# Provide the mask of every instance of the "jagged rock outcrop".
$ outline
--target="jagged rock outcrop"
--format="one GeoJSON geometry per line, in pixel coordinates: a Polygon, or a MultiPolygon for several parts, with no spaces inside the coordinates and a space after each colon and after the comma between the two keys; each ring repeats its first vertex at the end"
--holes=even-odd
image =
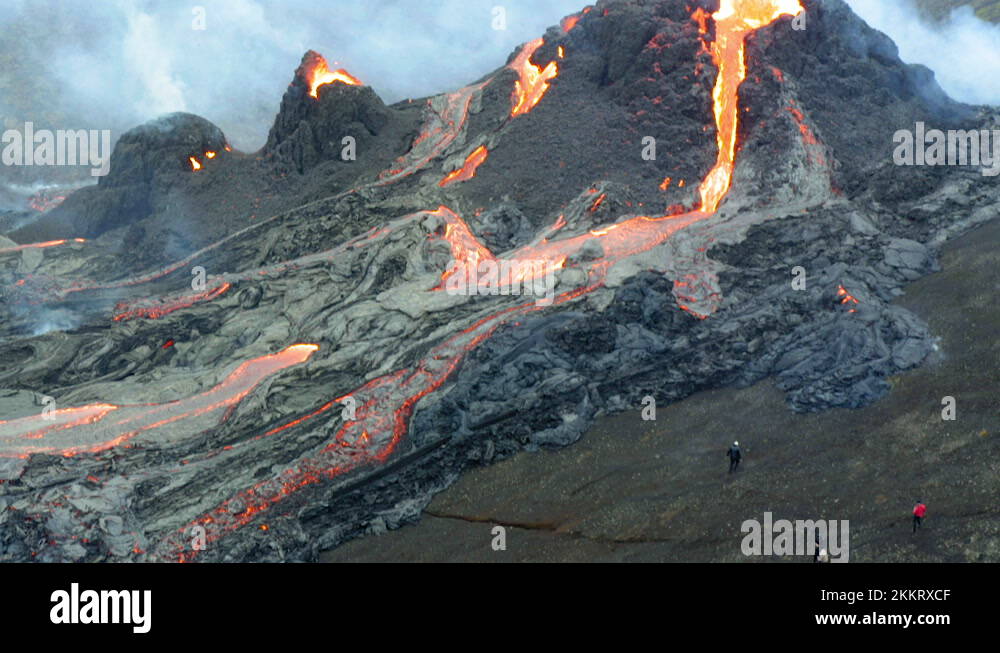
{"type": "Polygon", "coordinates": [[[263,154],[277,165],[303,174],[325,159],[340,158],[346,146],[344,139],[351,136],[355,147],[363,148],[382,131],[390,120],[390,112],[371,87],[337,82],[321,85],[316,90],[317,98],[311,95],[311,81],[318,67],[326,68],[325,58],[313,51],[308,51],[304,56],[291,84],[283,97],[280,109],[268,137],[263,154]]]}

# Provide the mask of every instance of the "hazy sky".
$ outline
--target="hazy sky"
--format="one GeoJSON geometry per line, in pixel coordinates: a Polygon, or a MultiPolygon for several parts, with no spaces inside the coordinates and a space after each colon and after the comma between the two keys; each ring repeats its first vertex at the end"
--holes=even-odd
{"type": "Polygon", "coordinates": [[[65,95],[56,100],[78,102],[81,110],[133,125],[169,111],[185,110],[217,122],[240,149],[255,149],[262,145],[281,98],[305,50],[314,49],[373,87],[388,104],[409,97],[436,94],[467,83],[500,66],[518,45],[542,35],[547,27],[586,5],[583,0],[111,0],[82,2],[59,0],[0,0],[0,22],[26,26],[34,52],[45,52],[41,64],[60,79],[65,95]],[[506,9],[506,30],[493,30],[493,7],[500,5],[506,9]],[[204,7],[205,30],[196,30],[197,7],[204,7]]]}
{"type": "MultiPolygon", "coordinates": [[[[119,131],[168,112],[181,110],[199,114],[218,124],[240,150],[260,148],[291,76],[305,50],[315,49],[370,85],[389,103],[409,97],[431,95],[468,83],[499,66],[517,45],[539,36],[566,15],[581,10],[587,0],[192,0],[0,0],[0,19],[6,39],[4,48],[16,43],[18,57],[31,62],[30,75],[41,74],[58,84],[56,92],[35,93],[40,107],[59,107],[61,114],[81,121],[67,128],[104,126],[119,131]],[[507,30],[493,30],[493,7],[506,9],[507,30]],[[204,8],[206,30],[195,30],[198,7],[204,8]]],[[[1000,27],[984,25],[965,11],[939,33],[919,22],[906,0],[848,0],[864,18],[896,39],[905,60],[924,63],[936,71],[945,89],[958,100],[1000,104],[1000,76],[984,73],[1000,70],[1000,27]]]]}

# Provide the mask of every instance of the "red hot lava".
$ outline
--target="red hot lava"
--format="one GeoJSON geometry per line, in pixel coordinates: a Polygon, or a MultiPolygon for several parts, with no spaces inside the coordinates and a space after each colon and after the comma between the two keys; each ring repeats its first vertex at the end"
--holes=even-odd
{"type": "MultiPolygon", "coordinates": [[[[35,416],[0,422],[0,457],[27,457],[33,454],[44,453],[68,457],[83,453],[95,453],[124,444],[139,434],[182,421],[207,417],[238,404],[266,378],[284,369],[305,362],[320,348],[316,345],[299,343],[276,354],[262,356],[243,363],[211,390],[189,398],[157,405],[129,405],[97,404],[58,410],[51,415],[35,416]],[[106,419],[114,413],[116,419],[106,419]]],[[[213,421],[204,422],[204,428],[211,428],[213,421]]]]}
{"type": "Polygon", "coordinates": [[[539,38],[524,45],[510,67],[519,74],[519,79],[515,83],[515,88],[512,98],[513,107],[510,116],[515,117],[529,113],[540,101],[549,88],[550,81],[558,76],[558,64],[552,60],[544,69],[532,63],[531,59],[534,54],[544,43],[544,38],[539,38]]]}
{"type": "Polygon", "coordinates": [[[83,243],[87,241],[82,238],[76,238],[72,239],[66,239],[21,245],[5,248],[0,248],[0,254],[14,253],[29,249],[43,249],[60,246],[71,243],[83,243]]]}
{"type": "Polygon", "coordinates": [[[586,7],[581,13],[565,17],[561,22],[561,28],[564,33],[568,33],[576,27],[580,19],[591,11],[593,7],[586,7]]]}
{"type": "Polygon", "coordinates": [[[438,185],[443,188],[455,183],[469,180],[474,177],[479,166],[486,161],[489,155],[489,150],[484,146],[478,146],[467,158],[463,166],[447,175],[438,185]]]}
{"type": "Polygon", "coordinates": [[[337,83],[356,86],[363,86],[362,82],[343,69],[331,70],[325,58],[321,56],[317,56],[312,65],[305,73],[307,83],[309,84],[310,96],[318,99],[318,92],[320,87],[328,84],[337,83]]]}
{"type": "MultiPolygon", "coordinates": [[[[839,303],[846,306],[857,305],[859,304],[859,300],[848,292],[843,285],[838,285],[838,294],[839,303]]],[[[858,311],[852,308],[847,312],[851,313],[855,313],[858,311]]]]}
{"type": "Polygon", "coordinates": [[[798,0],[722,0],[718,11],[711,15],[716,26],[715,40],[711,48],[712,57],[719,70],[713,94],[714,109],[717,128],[718,158],[715,166],[700,186],[701,210],[714,213],[729,189],[735,164],[738,128],[738,89],[746,76],[745,37],[754,31],[770,24],[782,16],[796,16],[803,10],[798,0]]]}

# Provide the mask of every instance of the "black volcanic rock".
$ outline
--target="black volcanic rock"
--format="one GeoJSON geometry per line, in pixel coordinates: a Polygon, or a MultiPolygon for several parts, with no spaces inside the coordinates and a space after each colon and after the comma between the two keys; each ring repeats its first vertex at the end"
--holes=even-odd
{"type": "MultiPolygon", "coordinates": [[[[93,238],[111,230],[137,223],[161,210],[175,188],[187,186],[193,172],[191,157],[204,164],[206,152],[214,152],[220,157],[225,155],[227,139],[218,127],[201,117],[186,113],[173,113],[144,124],[125,133],[117,142],[111,156],[109,173],[100,179],[97,186],[84,188],[72,194],[58,207],[30,227],[30,231],[49,229],[63,230],[62,236],[93,238]]],[[[11,237],[24,242],[23,234],[16,232],[11,237]]]]}
{"type": "Polygon", "coordinates": [[[186,176],[192,169],[190,157],[203,161],[205,152],[223,153],[227,145],[226,137],[218,127],[201,117],[186,113],[174,113],[159,118],[127,132],[119,140],[112,153],[110,173],[99,180],[99,187],[107,189],[148,185],[151,195],[177,184],[182,175],[186,176]]]}
{"type": "Polygon", "coordinates": [[[976,121],[976,109],[950,99],[936,81],[933,72],[921,65],[910,65],[900,61],[898,48],[889,37],[865,24],[843,0],[801,0],[808,11],[805,30],[795,30],[787,20],[748,38],[749,75],[740,92],[750,110],[741,125],[743,139],[770,115],[783,110],[770,67],[779,68],[793,87],[800,107],[814,123],[818,138],[830,149],[839,165],[834,171],[834,185],[852,197],[863,193],[924,195],[938,186],[945,172],[940,168],[905,168],[892,165],[893,135],[899,129],[913,129],[916,121],[924,121],[941,129],[960,128],[976,121]]]}

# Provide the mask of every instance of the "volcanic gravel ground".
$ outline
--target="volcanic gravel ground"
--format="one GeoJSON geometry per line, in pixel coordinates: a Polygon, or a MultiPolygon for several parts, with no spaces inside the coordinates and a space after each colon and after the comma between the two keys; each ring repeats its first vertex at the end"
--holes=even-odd
{"type": "Polygon", "coordinates": [[[1000,223],[991,223],[956,240],[942,251],[942,271],[913,283],[897,303],[920,315],[941,338],[936,362],[892,378],[893,392],[871,407],[806,415],[791,413],[771,380],[745,389],[711,390],[659,409],[656,422],[644,422],[636,410],[600,419],[578,444],[567,449],[520,454],[498,464],[473,470],[432,502],[419,523],[379,536],[353,541],[320,556],[326,562],[425,561],[523,562],[528,561],[746,561],[740,550],[740,523],[772,511],[776,519],[850,519],[852,562],[1000,561],[1000,507],[996,492],[1000,467],[1000,414],[996,398],[1000,352],[995,326],[1000,323],[1000,223]],[[745,455],[740,471],[729,477],[724,453],[732,439],[740,439],[745,455]],[[911,535],[910,510],[918,497],[929,506],[922,532],[911,535]],[[507,526],[507,551],[493,552],[491,529],[498,524],[507,526]],[[957,398],[957,422],[941,420],[941,399],[947,395],[957,398]]]}

